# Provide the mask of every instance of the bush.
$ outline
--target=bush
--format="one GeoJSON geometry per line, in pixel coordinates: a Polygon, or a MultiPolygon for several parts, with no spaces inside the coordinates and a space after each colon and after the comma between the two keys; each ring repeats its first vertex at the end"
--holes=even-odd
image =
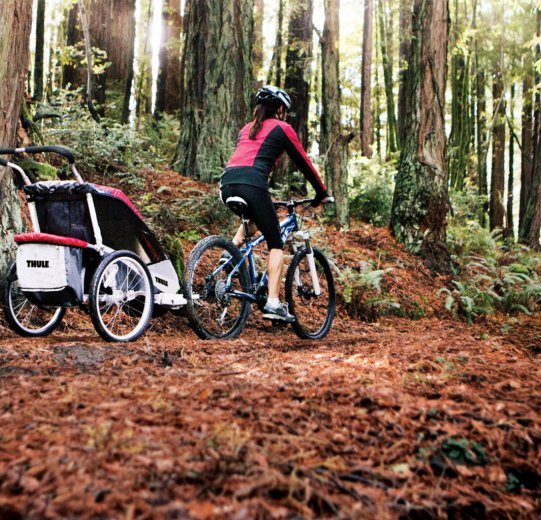
{"type": "Polygon", "coordinates": [[[359,175],[354,176],[350,190],[350,216],[372,224],[376,226],[387,226],[390,222],[394,185],[394,176],[396,172],[394,162],[383,163],[375,159],[360,158],[360,164],[361,166],[359,175]]]}

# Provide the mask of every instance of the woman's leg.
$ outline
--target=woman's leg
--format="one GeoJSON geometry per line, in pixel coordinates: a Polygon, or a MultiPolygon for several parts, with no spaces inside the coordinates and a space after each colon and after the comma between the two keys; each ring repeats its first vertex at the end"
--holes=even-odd
{"type": "MultiPolygon", "coordinates": [[[[245,237],[244,234],[244,226],[241,224],[238,229],[232,241],[237,247],[241,247],[244,242],[245,237]]],[[[253,236],[257,231],[257,227],[251,220],[248,225],[248,230],[251,236],[253,236]]]]}
{"type": "Polygon", "coordinates": [[[267,262],[268,280],[268,297],[278,299],[280,290],[283,266],[284,264],[284,255],[282,249],[270,249],[267,262]]]}

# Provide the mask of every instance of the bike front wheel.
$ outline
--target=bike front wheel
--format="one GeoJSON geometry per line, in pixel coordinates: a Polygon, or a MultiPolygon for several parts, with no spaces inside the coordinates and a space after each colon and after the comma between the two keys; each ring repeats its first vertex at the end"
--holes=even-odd
{"type": "Polygon", "coordinates": [[[335,313],[336,297],[334,281],[330,265],[324,254],[320,250],[313,248],[313,257],[311,258],[307,249],[303,248],[295,254],[287,271],[285,288],[286,292],[286,297],[290,310],[295,317],[295,321],[292,326],[296,334],[303,339],[320,339],[326,336],[331,328],[335,313]]]}
{"type": "Polygon", "coordinates": [[[233,296],[234,291],[248,292],[250,286],[248,273],[244,263],[236,270],[228,284],[229,274],[243,260],[240,251],[231,241],[219,236],[212,236],[204,239],[197,244],[190,255],[186,268],[185,282],[188,303],[186,309],[189,321],[197,335],[202,339],[230,339],[239,335],[243,328],[248,317],[251,303],[246,299],[233,296]]]}

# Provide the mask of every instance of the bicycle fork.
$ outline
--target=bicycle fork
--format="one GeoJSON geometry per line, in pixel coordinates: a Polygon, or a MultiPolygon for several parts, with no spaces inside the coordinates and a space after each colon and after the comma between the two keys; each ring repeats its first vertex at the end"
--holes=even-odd
{"type": "MultiPolygon", "coordinates": [[[[303,243],[307,252],[306,256],[309,268],[309,270],[313,286],[314,294],[318,297],[321,293],[321,289],[315,263],[314,252],[310,240],[310,235],[308,231],[299,231],[294,234],[294,241],[297,242],[303,243]]],[[[302,285],[298,266],[294,275],[295,282],[298,288],[302,285]]],[[[294,243],[294,250],[296,250],[294,243]]]]}

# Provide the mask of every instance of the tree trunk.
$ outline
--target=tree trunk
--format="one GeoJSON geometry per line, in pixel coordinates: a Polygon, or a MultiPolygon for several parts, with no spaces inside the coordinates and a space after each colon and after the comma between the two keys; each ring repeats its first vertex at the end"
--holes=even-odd
{"type": "Polygon", "coordinates": [[[335,198],[335,213],[338,224],[346,224],[348,220],[348,204],[346,156],[347,145],[342,135],[341,120],[341,96],[339,82],[339,0],[324,0],[325,20],[321,41],[322,55],[322,104],[320,154],[324,157],[326,179],[327,185],[335,198]]]}
{"type": "Polygon", "coordinates": [[[180,3],[176,0],[165,0],[162,11],[162,40],[159,53],[159,68],[158,72],[157,85],[155,109],[155,115],[164,112],[171,114],[180,109],[180,58],[181,52],[180,48],[182,25],[182,17],[180,11],[180,3]]]}
{"type": "Polygon", "coordinates": [[[372,152],[371,148],[372,140],[371,80],[372,39],[372,15],[373,9],[372,0],[364,0],[363,40],[362,57],[361,97],[360,127],[361,149],[362,154],[367,157],[372,157],[372,152]]]}
{"type": "Polygon", "coordinates": [[[93,102],[94,91],[93,84],[93,66],[92,49],[86,12],[84,4],[84,0],[78,0],[79,11],[82,29],[84,34],[85,50],[87,65],[87,77],[86,100],[90,113],[95,121],[99,124],[100,118],[93,102]]]}
{"type": "MultiPolygon", "coordinates": [[[[525,243],[539,250],[540,244],[541,214],[541,120],[541,95],[538,88],[535,95],[534,125],[533,140],[534,148],[532,178],[531,185],[523,221],[523,225],[520,231],[520,240],[525,243]]],[[[541,9],[537,9],[537,37],[541,37],[541,9]]],[[[536,60],[541,59],[541,44],[536,45],[536,60]]],[[[537,84],[539,80],[539,73],[536,74],[535,83],[537,84]]]]}
{"type": "Polygon", "coordinates": [[[504,201],[503,203],[505,180],[504,164],[505,144],[505,105],[503,89],[503,80],[500,72],[493,73],[493,87],[494,121],[492,135],[492,170],[490,194],[490,204],[489,209],[490,229],[500,228],[503,229],[504,223],[504,201]]]}
{"type": "Polygon", "coordinates": [[[479,221],[483,228],[486,224],[486,216],[488,208],[488,204],[486,200],[488,196],[487,161],[488,141],[488,132],[486,126],[486,98],[485,94],[486,84],[486,74],[484,70],[478,68],[476,74],[476,97],[477,107],[476,114],[477,152],[477,173],[478,191],[479,195],[485,199],[485,201],[480,209],[479,221]]]}
{"type": "Polygon", "coordinates": [[[391,228],[395,236],[412,251],[421,254],[431,268],[439,272],[448,272],[451,264],[446,244],[446,216],[449,208],[448,193],[448,178],[446,170],[444,117],[445,103],[446,65],[448,38],[448,4],[446,0],[414,0],[412,24],[412,42],[408,65],[406,87],[406,132],[401,154],[391,216],[391,228]]]}
{"type": "Polygon", "coordinates": [[[211,5],[195,0],[188,0],[185,16],[189,17],[185,52],[186,58],[186,88],[181,115],[181,130],[173,167],[184,174],[209,182],[218,179],[234,147],[239,130],[249,117],[252,75],[252,54],[253,0],[218,0],[211,5]]]}
{"type": "Polygon", "coordinates": [[[45,0],[38,0],[37,4],[36,25],[35,59],[34,60],[34,85],[33,90],[34,98],[38,100],[42,100],[44,80],[43,72],[44,64],[44,43],[45,21],[45,0]]]}
{"type": "Polygon", "coordinates": [[[407,64],[411,43],[412,9],[412,0],[400,0],[399,36],[400,40],[399,51],[399,82],[398,105],[398,119],[397,124],[399,143],[402,144],[404,139],[404,134],[406,110],[406,88],[405,88],[407,73],[407,64]]]}
{"type": "Polygon", "coordinates": [[[523,80],[522,89],[522,139],[521,162],[521,185],[520,198],[519,221],[519,228],[522,228],[529,195],[531,190],[532,176],[533,146],[533,127],[532,96],[533,86],[532,69],[528,67],[523,80]]]}
{"type": "MultiPolygon", "coordinates": [[[[121,119],[121,123],[128,124],[130,117],[130,103],[132,92],[132,87],[134,79],[134,68],[135,46],[135,36],[136,22],[134,17],[132,24],[128,28],[126,36],[132,43],[130,46],[130,54],[128,58],[128,64],[132,64],[127,67],[127,73],[124,85],[124,92],[122,112],[121,119]]],[[[135,13],[135,0],[130,0],[132,1],[135,13]]]]}
{"type": "MultiPolygon", "coordinates": [[[[75,46],[80,41],[81,36],[77,26],[78,14],[78,4],[74,3],[69,10],[66,35],[66,46],[71,47],[75,46]]],[[[67,88],[69,86],[74,89],[80,87],[82,84],[82,77],[77,63],[71,61],[63,66],[62,77],[62,84],[63,88],[67,88]]]]}
{"type": "MultiPolygon", "coordinates": [[[[29,50],[29,41],[32,19],[32,0],[3,0],[0,4],[0,74],[1,79],[0,86],[0,146],[16,146],[16,131],[23,99],[25,78],[28,66],[29,50]]],[[[0,167],[0,277],[3,275],[14,250],[13,233],[20,231],[23,227],[18,197],[10,174],[4,168],[0,167]]]]}
{"type": "Polygon", "coordinates": [[[152,56],[151,31],[153,12],[153,4],[151,0],[146,0],[146,2],[141,2],[140,18],[138,22],[140,27],[145,29],[139,31],[139,36],[137,44],[138,48],[138,73],[136,79],[135,95],[136,101],[136,111],[137,127],[140,123],[143,116],[151,113],[152,103],[152,56]]]}
{"type": "Polygon", "coordinates": [[[392,67],[389,58],[389,51],[387,41],[385,15],[383,1],[379,0],[378,15],[382,60],[382,64],[384,76],[385,92],[387,104],[387,148],[388,154],[397,151],[397,129],[394,100],[393,89],[392,67]]]}
{"type": "Polygon", "coordinates": [[[273,84],[278,87],[282,87],[282,63],[283,41],[283,22],[284,0],[279,0],[277,28],[275,43],[272,57],[267,79],[267,84],[273,84]]]}
{"type": "Polygon", "coordinates": [[[264,52],[263,31],[264,9],[265,4],[264,0],[254,0],[254,24],[253,47],[253,51],[252,55],[254,79],[256,81],[263,66],[264,52]]]}
{"type": "MultiPolygon", "coordinates": [[[[107,54],[106,61],[111,64],[102,72],[96,75],[95,82],[95,96],[97,101],[102,104],[106,102],[106,94],[108,90],[114,90],[120,92],[125,92],[127,79],[133,66],[133,53],[135,22],[134,16],[135,10],[135,0],[85,0],[86,12],[90,39],[94,48],[104,50],[107,54]]],[[[85,37],[77,27],[76,16],[77,10],[75,5],[69,13],[67,39],[67,45],[76,45],[85,37]]],[[[72,64],[64,67],[64,75],[63,82],[64,86],[69,83],[76,88],[82,85],[82,75],[77,72],[79,64],[72,64]]]]}
{"type": "Polygon", "coordinates": [[[513,217],[514,195],[514,140],[514,109],[515,83],[511,84],[510,95],[509,118],[508,122],[509,126],[508,164],[508,175],[506,211],[506,218],[505,233],[507,237],[514,237],[514,222],[513,217]]]}
{"type": "Polygon", "coordinates": [[[464,46],[469,43],[465,38],[461,40],[462,25],[459,19],[459,2],[455,0],[455,18],[453,36],[451,88],[452,92],[451,115],[451,129],[448,152],[449,160],[449,173],[451,186],[458,190],[463,191],[466,174],[467,162],[471,140],[470,129],[471,129],[469,100],[470,96],[469,87],[470,70],[469,49],[464,46]]]}
{"type": "MultiPolygon", "coordinates": [[[[290,0],[290,16],[288,26],[286,61],[286,73],[284,85],[285,90],[289,93],[292,99],[292,109],[288,119],[297,133],[304,148],[308,146],[308,138],[309,98],[312,54],[312,34],[313,0],[290,0]]],[[[296,169],[293,163],[288,157],[284,157],[276,167],[273,174],[273,185],[283,184],[289,187],[290,174],[296,169]]],[[[301,189],[305,189],[304,184],[301,189]]]]}

